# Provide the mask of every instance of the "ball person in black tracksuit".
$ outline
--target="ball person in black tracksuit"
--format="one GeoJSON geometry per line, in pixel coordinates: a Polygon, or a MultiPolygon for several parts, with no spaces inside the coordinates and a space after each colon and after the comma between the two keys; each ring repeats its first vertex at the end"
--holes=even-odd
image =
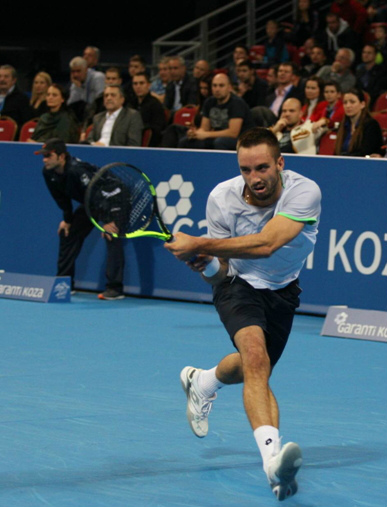
{"type": "MultiPolygon", "coordinates": [[[[96,166],[71,156],[68,152],[65,143],[59,139],[54,138],[47,141],[36,154],[42,154],[44,166],[43,171],[43,177],[52,196],[63,213],[63,220],[59,223],[58,234],[60,239],[59,244],[59,252],[57,270],[57,276],[70,276],[72,281],[72,289],[74,284],[75,262],[80,252],[85,239],[94,227],[87,215],[83,204],[86,190],[89,182],[99,168],[96,166]],[[72,200],[79,202],[79,206],[73,211],[72,200]]],[[[122,240],[104,234],[107,247],[106,290],[97,297],[101,299],[114,300],[123,298],[123,277],[125,261],[122,240]]],[[[109,232],[118,232],[115,222],[111,221],[103,226],[109,232]]]]}

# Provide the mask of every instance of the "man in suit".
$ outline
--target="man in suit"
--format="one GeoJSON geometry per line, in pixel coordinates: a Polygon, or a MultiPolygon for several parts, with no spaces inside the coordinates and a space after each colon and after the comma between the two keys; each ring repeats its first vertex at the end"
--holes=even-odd
{"type": "Polygon", "coordinates": [[[86,140],[91,144],[97,146],[140,146],[142,138],[143,124],[140,113],[130,108],[124,107],[125,97],[123,92],[119,85],[110,85],[105,88],[104,93],[104,105],[107,112],[102,112],[94,116],[93,121],[93,127],[86,140]]]}
{"type": "Polygon", "coordinates": [[[10,116],[20,127],[30,118],[30,111],[29,100],[27,95],[20,91],[17,86],[17,77],[15,68],[10,65],[2,65],[0,68],[0,114],[3,116],[10,116]]]}
{"type": "Polygon", "coordinates": [[[195,79],[187,74],[184,58],[177,56],[175,57],[171,57],[169,61],[169,66],[171,82],[167,84],[164,103],[165,107],[171,111],[175,111],[188,104],[196,104],[198,99],[197,94],[197,84],[195,79]]]}
{"type": "Polygon", "coordinates": [[[302,103],[304,96],[302,85],[296,85],[297,80],[300,83],[297,66],[292,62],[284,62],[279,64],[277,72],[277,85],[274,91],[266,96],[265,106],[259,106],[252,109],[252,112],[255,123],[258,126],[270,127],[276,122],[281,115],[282,107],[285,100],[291,98],[299,99],[302,103]]]}

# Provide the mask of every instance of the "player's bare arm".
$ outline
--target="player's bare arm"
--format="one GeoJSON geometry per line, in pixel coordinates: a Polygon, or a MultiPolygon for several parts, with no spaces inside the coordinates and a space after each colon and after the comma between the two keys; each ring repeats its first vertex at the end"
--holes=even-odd
{"type": "Polygon", "coordinates": [[[229,258],[252,259],[264,257],[270,257],[273,253],[296,237],[302,230],[304,226],[303,222],[293,220],[281,215],[277,215],[269,221],[260,233],[238,237],[222,239],[216,239],[190,236],[183,233],[176,233],[174,242],[166,244],[164,246],[180,260],[187,261],[195,255],[201,254],[214,256],[224,258],[229,258]]]}

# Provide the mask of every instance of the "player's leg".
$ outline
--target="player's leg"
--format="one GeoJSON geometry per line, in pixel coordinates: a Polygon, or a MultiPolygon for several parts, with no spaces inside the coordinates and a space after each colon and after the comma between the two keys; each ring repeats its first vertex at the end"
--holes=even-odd
{"type": "Polygon", "coordinates": [[[74,213],[68,236],[65,236],[64,231],[62,231],[59,237],[59,250],[57,266],[57,276],[71,276],[72,289],[73,288],[75,271],[75,262],[81,250],[84,241],[93,228],[93,226],[86,214],[83,206],[79,206],[74,213]]]}

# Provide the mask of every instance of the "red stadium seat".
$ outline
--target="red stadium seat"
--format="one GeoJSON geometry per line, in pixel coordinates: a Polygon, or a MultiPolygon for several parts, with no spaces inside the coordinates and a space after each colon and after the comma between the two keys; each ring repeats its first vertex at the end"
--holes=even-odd
{"type": "Polygon", "coordinates": [[[319,145],[319,154],[322,155],[334,155],[335,144],[336,142],[337,136],[337,132],[335,131],[328,131],[321,137],[319,145]]]}
{"type": "Polygon", "coordinates": [[[16,135],[17,129],[17,123],[11,118],[7,116],[0,116],[0,140],[3,141],[14,141],[16,135]]]}
{"type": "Polygon", "coordinates": [[[35,118],[24,123],[20,131],[19,137],[19,141],[22,142],[27,142],[31,137],[35,129],[38,122],[38,118],[35,118]]]}
{"type": "Polygon", "coordinates": [[[264,68],[262,69],[257,69],[256,72],[257,76],[261,78],[262,79],[266,80],[269,70],[270,69],[264,68]]]}
{"type": "Polygon", "coordinates": [[[375,103],[373,107],[373,112],[383,112],[387,111],[387,92],[383,92],[378,98],[375,103]]]}
{"type": "Polygon", "coordinates": [[[176,124],[184,126],[188,126],[192,124],[196,115],[197,111],[197,106],[192,104],[191,105],[187,105],[181,108],[175,112],[173,119],[173,123],[176,124]]]}
{"type": "Polygon", "coordinates": [[[141,147],[147,147],[149,146],[152,135],[152,130],[149,128],[143,130],[141,147]]]}
{"type": "Polygon", "coordinates": [[[263,57],[265,53],[265,46],[263,45],[255,45],[251,47],[249,53],[249,57],[252,63],[260,63],[261,61],[262,60],[258,58],[258,54],[259,55],[263,57]]]}
{"type": "Polygon", "coordinates": [[[382,130],[383,140],[383,145],[384,147],[387,143],[387,112],[379,112],[373,116],[376,121],[378,121],[379,124],[382,130]]]}

